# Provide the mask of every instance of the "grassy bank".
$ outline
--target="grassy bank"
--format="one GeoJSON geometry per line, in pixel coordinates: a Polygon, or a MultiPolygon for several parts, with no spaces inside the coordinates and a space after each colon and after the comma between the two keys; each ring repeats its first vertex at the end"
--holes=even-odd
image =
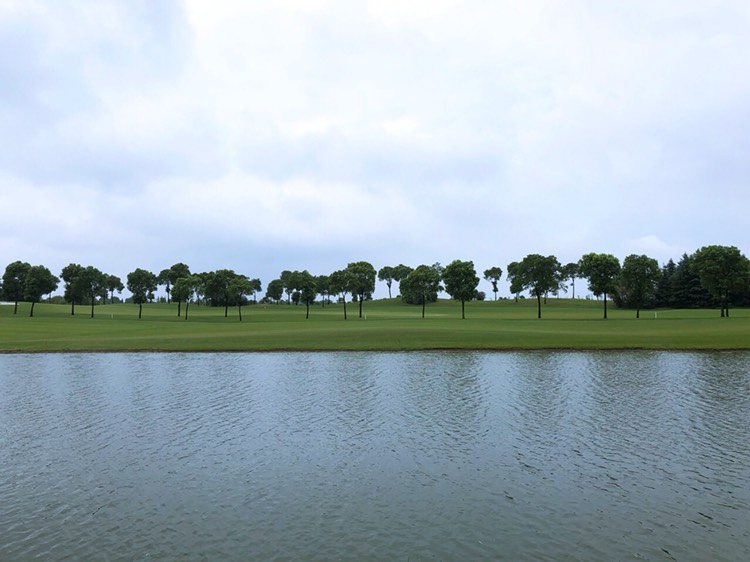
{"type": "Polygon", "coordinates": [[[67,305],[36,304],[34,318],[28,318],[29,304],[20,304],[18,315],[12,315],[12,307],[0,306],[0,352],[128,351],[375,350],[471,349],[488,350],[531,349],[639,349],[698,350],[750,349],[750,309],[733,309],[731,318],[720,318],[718,310],[674,310],[644,311],[636,321],[634,311],[610,308],[608,320],[602,320],[602,302],[551,298],[543,308],[543,319],[537,320],[535,300],[466,303],[466,320],[460,320],[460,303],[444,299],[428,306],[425,320],[420,317],[421,307],[405,305],[395,299],[366,302],[364,308],[366,318],[358,318],[356,304],[347,305],[349,319],[344,322],[342,305],[311,307],[310,318],[305,320],[305,306],[263,305],[243,307],[243,322],[238,321],[236,308],[229,308],[229,318],[224,318],[224,309],[191,305],[188,320],[176,317],[176,304],[144,305],[142,320],[137,319],[137,306],[124,304],[97,306],[92,320],[89,307],[79,306],[73,318],[67,305]]]}

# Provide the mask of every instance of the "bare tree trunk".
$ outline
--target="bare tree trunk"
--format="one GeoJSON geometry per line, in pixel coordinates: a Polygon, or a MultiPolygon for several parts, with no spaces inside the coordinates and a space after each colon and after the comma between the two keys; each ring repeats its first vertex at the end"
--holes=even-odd
{"type": "Polygon", "coordinates": [[[537,295],[538,307],[538,319],[540,319],[542,318],[541,309],[541,295],[537,295]]]}
{"type": "Polygon", "coordinates": [[[604,293],[604,319],[607,319],[607,293],[604,293]]]}

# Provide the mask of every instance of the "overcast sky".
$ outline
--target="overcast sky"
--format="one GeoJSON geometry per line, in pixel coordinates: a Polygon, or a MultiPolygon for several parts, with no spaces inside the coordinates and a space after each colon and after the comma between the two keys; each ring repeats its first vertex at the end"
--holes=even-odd
{"type": "MultiPolygon", "coordinates": [[[[555,254],[562,263],[578,260],[583,253],[648,254],[662,263],[709,244],[734,245],[750,253],[750,4],[745,0],[523,0],[341,0],[207,1],[110,0],[70,1],[0,0],[0,267],[17,260],[48,266],[55,274],[72,261],[124,277],[137,266],[157,272],[179,261],[197,272],[226,268],[269,282],[284,269],[305,269],[321,275],[363,259],[376,266],[473,260],[478,271],[522,259],[528,253],[555,254]]],[[[381,284],[375,297],[388,296],[381,284]]]]}

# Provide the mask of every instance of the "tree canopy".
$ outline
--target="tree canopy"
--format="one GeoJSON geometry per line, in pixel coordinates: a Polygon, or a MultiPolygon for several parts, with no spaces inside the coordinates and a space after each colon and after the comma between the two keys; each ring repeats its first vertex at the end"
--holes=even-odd
{"type": "Polygon", "coordinates": [[[65,300],[71,304],[71,315],[75,315],[75,303],[81,303],[84,297],[84,288],[80,282],[80,278],[85,268],[79,264],[71,263],[62,269],[61,276],[65,284],[64,295],[65,300]]]}
{"type": "Polygon", "coordinates": [[[537,254],[529,254],[520,262],[514,262],[508,265],[508,274],[511,281],[511,286],[519,291],[527,290],[537,298],[538,310],[538,318],[542,319],[541,306],[541,298],[549,292],[557,292],[561,285],[561,265],[555,256],[544,256],[537,254]]]}
{"type": "Polygon", "coordinates": [[[616,289],[617,282],[621,269],[619,260],[614,256],[610,254],[596,253],[588,253],[583,256],[579,262],[579,274],[583,277],[588,279],[589,283],[589,289],[597,296],[603,295],[604,303],[604,319],[607,319],[607,295],[613,293],[616,289]]]}
{"type": "Polygon", "coordinates": [[[2,287],[4,298],[14,302],[14,314],[16,314],[18,309],[18,302],[25,298],[26,288],[25,286],[28,273],[31,266],[28,262],[16,261],[7,265],[2,280],[2,287]]]}
{"type": "Polygon", "coordinates": [[[437,293],[443,290],[441,283],[442,271],[435,265],[431,266],[425,265],[420,265],[409,273],[407,277],[400,282],[400,288],[402,299],[406,302],[412,304],[422,304],[422,318],[424,318],[426,305],[427,301],[434,302],[437,298],[437,293]]]}
{"type": "Polygon", "coordinates": [[[720,302],[721,310],[721,317],[729,317],[729,306],[730,294],[734,291],[739,291],[747,288],[750,283],[750,261],[735,246],[726,246],[712,245],[703,247],[694,253],[694,267],[700,279],[702,285],[720,302]]]}
{"type": "MultiPolygon", "coordinates": [[[[465,261],[455,260],[446,266],[443,272],[443,280],[445,284],[445,291],[453,298],[461,301],[461,317],[465,320],[465,301],[473,299],[476,295],[478,285],[480,281],[475,269],[472,261],[465,261]]],[[[501,271],[498,275],[502,275],[501,271]]]]}
{"type": "Polygon", "coordinates": [[[621,271],[621,280],[624,293],[628,303],[636,307],[636,318],[640,318],[640,309],[648,299],[652,298],[656,291],[657,283],[661,273],[658,263],[656,260],[645,255],[639,255],[631,254],[625,258],[621,271]]]}
{"type": "Polygon", "coordinates": [[[177,316],[181,317],[181,303],[185,302],[185,319],[187,319],[189,303],[195,292],[197,284],[201,281],[195,276],[189,275],[176,279],[172,288],[172,294],[173,298],[178,304],[177,316]]]}
{"type": "Polygon", "coordinates": [[[353,292],[354,282],[351,271],[348,269],[337,270],[330,274],[329,279],[329,289],[332,294],[337,294],[342,298],[343,304],[343,311],[344,319],[347,320],[346,295],[349,293],[353,292]]]}
{"type": "Polygon", "coordinates": [[[39,265],[28,267],[24,283],[24,298],[31,302],[30,317],[33,317],[35,303],[42,299],[43,295],[51,293],[58,287],[59,279],[51,273],[47,267],[39,265]]]}
{"type": "Polygon", "coordinates": [[[494,294],[494,300],[497,300],[498,287],[498,283],[502,277],[503,271],[499,266],[494,266],[483,271],[483,275],[485,280],[491,282],[492,286],[492,290],[494,294]]]}
{"type": "Polygon", "coordinates": [[[139,305],[139,309],[138,318],[140,319],[142,315],[142,305],[153,297],[153,293],[157,287],[157,278],[152,272],[139,268],[127,275],[127,288],[132,294],[133,302],[139,305]]]}
{"type": "Polygon", "coordinates": [[[348,263],[347,268],[350,274],[352,283],[351,289],[353,294],[356,294],[359,302],[359,317],[362,318],[363,314],[363,301],[372,297],[372,293],[375,291],[376,270],[369,262],[363,261],[348,263]]]}

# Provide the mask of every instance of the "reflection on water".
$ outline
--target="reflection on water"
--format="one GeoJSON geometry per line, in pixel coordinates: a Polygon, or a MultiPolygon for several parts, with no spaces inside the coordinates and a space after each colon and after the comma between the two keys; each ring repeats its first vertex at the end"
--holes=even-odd
{"type": "Polygon", "coordinates": [[[750,560],[750,353],[422,353],[7,355],[0,359],[0,559],[317,560],[401,559],[406,560],[620,560],[750,560]]]}

